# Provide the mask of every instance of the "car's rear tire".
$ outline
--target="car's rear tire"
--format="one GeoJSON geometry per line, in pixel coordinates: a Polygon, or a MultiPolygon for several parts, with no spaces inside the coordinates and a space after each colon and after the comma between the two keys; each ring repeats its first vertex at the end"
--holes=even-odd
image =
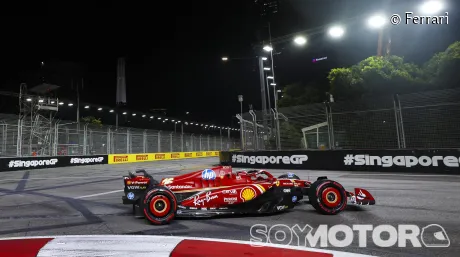
{"type": "Polygon", "coordinates": [[[340,183],[330,180],[318,180],[313,183],[310,188],[308,194],[310,203],[319,213],[327,215],[334,215],[339,213],[345,209],[347,204],[347,200],[346,191],[340,183]]]}
{"type": "Polygon", "coordinates": [[[158,225],[163,225],[168,224],[175,218],[177,207],[177,199],[172,191],[165,187],[153,186],[148,189],[142,202],[143,206],[143,211],[146,218],[151,224],[158,225]]]}

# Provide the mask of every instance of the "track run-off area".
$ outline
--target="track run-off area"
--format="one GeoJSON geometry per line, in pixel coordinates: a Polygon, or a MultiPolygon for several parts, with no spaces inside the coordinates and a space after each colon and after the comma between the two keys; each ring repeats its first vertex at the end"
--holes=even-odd
{"type": "MultiPolygon", "coordinates": [[[[251,226],[264,223],[268,228],[280,224],[291,227],[297,224],[301,227],[308,225],[315,229],[322,225],[332,226],[341,224],[349,226],[364,224],[376,226],[381,225],[416,225],[422,228],[432,224],[439,224],[444,228],[450,241],[450,247],[429,248],[425,247],[415,248],[409,243],[407,247],[379,247],[372,242],[372,233],[366,233],[367,247],[359,247],[357,234],[350,246],[344,248],[328,247],[326,249],[381,256],[460,256],[460,176],[428,174],[406,174],[366,172],[287,170],[267,170],[276,176],[290,172],[297,174],[302,179],[316,180],[317,176],[325,176],[340,183],[348,190],[358,187],[368,189],[376,199],[376,205],[359,207],[349,206],[344,212],[334,216],[326,216],[317,213],[310,204],[304,203],[284,213],[265,216],[206,218],[200,219],[176,219],[168,226],[154,226],[141,219],[133,218],[131,206],[121,204],[123,185],[122,176],[141,167],[151,173],[157,181],[165,177],[171,177],[192,171],[211,167],[218,163],[218,158],[206,158],[174,161],[161,161],[130,164],[85,166],[6,172],[0,173],[0,237],[48,236],[65,235],[103,235],[108,234],[185,236],[245,240],[251,240],[251,226]]],[[[297,245],[297,240],[285,240],[297,245]]]]}

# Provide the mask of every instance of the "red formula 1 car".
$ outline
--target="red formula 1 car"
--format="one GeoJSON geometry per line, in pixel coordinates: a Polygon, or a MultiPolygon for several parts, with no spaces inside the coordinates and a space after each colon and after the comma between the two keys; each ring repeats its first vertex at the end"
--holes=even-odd
{"type": "Polygon", "coordinates": [[[239,214],[258,214],[278,212],[293,208],[304,196],[308,196],[310,203],[319,213],[331,215],[340,213],[348,204],[369,205],[375,205],[375,199],[367,190],[355,187],[354,192],[347,192],[342,185],[325,177],[320,177],[314,182],[302,180],[294,174],[288,173],[276,178],[266,170],[253,170],[233,172],[231,166],[220,166],[215,168],[201,170],[177,176],[173,178],[165,178],[158,182],[143,169],[124,177],[124,194],[122,198],[123,204],[133,205],[133,210],[136,217],[145,217],[153,224],[161,225],[168,223],[176,217],[208,217],[220,215],[239,214]]]}

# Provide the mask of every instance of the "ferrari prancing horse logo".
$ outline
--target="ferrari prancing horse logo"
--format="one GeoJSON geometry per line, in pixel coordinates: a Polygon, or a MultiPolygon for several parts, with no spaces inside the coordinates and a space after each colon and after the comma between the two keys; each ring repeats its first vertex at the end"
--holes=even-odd
{"type": "Polygon", "coordinates": [[[163,180],[162,184],[165,185],[173,183],[174,178],[167,178],[163,179],[163,180]]]}

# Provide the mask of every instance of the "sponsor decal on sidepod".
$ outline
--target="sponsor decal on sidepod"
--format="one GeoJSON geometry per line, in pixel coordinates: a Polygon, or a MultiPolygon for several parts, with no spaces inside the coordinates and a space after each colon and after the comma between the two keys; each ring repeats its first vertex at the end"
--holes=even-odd
{"type": "Polygon", "coordinates": [[[233,197],[229,198],[224,198],[224,202],[231,204],[237,201],[237,197],[233,197]]]}
{"type": "Polygon", "coordinates": [[[210,195],[212,194],[211,192],[207,192],[205,198],[201,199],[199,199],[200,197],[199,195],[195,196],[193,202],[195,206],[203,205],[205,201],[208,202],[209,202],[214,199],[217,199],[218,197],[218,195],[210,195]]]}
{"type": "Polygon", "coordinates": [[[173,185],[171,186],[167,186],[168,188],[172,190],[177,189],[189,189],[194,187],[191,185],[173,185]]]}
{"type": "Polygon", "coordinates": [[[145,190],[146,188],[146,186],[128,186],[126,187],[130,190],[145,190]]]}

